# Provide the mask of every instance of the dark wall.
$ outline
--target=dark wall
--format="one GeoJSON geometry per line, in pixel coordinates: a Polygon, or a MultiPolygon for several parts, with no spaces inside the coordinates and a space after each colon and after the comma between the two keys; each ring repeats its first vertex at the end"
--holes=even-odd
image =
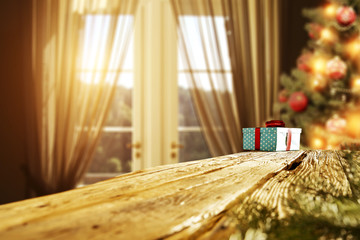
{"type": "Polygon", "coordinates": [[[24,67],[23,54],[23,42],[21,5],[23,1],[19,0],[5,0],[0,2],[0,204],[23,199],[25,194],[25,180],[20,168],[24,162],[25,150],[25,143],[24,138],[25,134],[24,105],[24,88],[23,71],[24,67]]]}
{"type": "Polygon", "coordinates": [[[310,20],[302,16],[302,10],[305,8],[310,8],[320,6],[324,4],[326,0],[282,0],[283,6],[282,11],[281,32],[282,30],[281,43],[281,72],[289,73],[292,68],[296,67],[296,59],[300,54],[302,50],[307,44],[308,38],[309,40],[308,34],[304,28],[305,24],[310,20]]]}

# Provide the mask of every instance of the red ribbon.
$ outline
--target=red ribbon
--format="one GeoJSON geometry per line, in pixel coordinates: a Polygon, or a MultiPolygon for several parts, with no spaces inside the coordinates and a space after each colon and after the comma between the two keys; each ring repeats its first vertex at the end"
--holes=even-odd
{"type": "Polygon", "coordinates": [[[288,129],[287,144],[286,151],[289,151],[290,149],[291,141],[292,133],[290,129],[288,129]]]}
{"type": "MultiPolygon", "coordinates": [[[[268,121],[265,123],[266,127],[285,127],[285,123],[281,120],[270,120],[272,121],[268,121]]],[[[255,150],[260,150],[260,128],[255,128],[255,150]]],[[[290,129],[288,129],[287,140],[286,152],[290,150],[292,133],[290,129]]]]}
{"type": "Polygon", "coordinates": [[[272,121],[268,121],[265,123],[266,127],[285,127],[285,123],[281,120],[270,120],[272,121]]]}
{"type": "Polygon", "coordinates": [[[255,150],[260,150],[260,128],[255,128],[255,150]]]}

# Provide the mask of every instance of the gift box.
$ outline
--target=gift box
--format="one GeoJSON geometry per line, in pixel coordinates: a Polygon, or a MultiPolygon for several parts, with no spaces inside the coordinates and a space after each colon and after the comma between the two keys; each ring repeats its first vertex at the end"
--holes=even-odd
{"type": "Polygon", "coordinates": [[[243,149],[246,150],[274,151],[279,151],[300,150],[300,137],[302,129],[300,128],[273,127],[266,127],[264,128],[243,128],[242,133],[243,131],[243,149]]]}

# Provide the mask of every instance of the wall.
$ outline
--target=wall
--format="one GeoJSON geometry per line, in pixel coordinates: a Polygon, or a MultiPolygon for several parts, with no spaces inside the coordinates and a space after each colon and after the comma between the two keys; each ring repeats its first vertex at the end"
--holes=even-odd
{"type": "Polygon", "coordinates": [[[292,68],[296,67],[296,59],[300,54],[302,50],[307,44],[308,38],[309,40],[308,34],[304,28],[304,26],[309,20],[301,15],[304,8],[311,8],[323,5],[326,0],[282,0],[283,4],[282,15],[281,27],[282,31],[281,42],[281,72],[289,73],[292,68]]]}
{"type": "Polygon", "coordinates": [[[25,194],[25,180],[20,168],[24,161],[25,152],[24,149],[25,124],[24,115],[24,95],[23,66],[24,66],[22,46],[22,24],[21,7],[24,1],[18,0],[5,0],[0,2],[0,97],[0,204],[23,199],[25,194]]]}

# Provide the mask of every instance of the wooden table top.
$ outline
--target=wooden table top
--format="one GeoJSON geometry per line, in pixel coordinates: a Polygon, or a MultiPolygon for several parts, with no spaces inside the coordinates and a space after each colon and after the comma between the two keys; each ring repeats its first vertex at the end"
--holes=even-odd
{"type": "Polygon", "coordinates": [[[270,152],[246,152],[208,159],[162,166],[122,175],[102,182],[65,192],[8,204],[0,205],[0,239],[233,239],[298,239],[299,235],[303,239],[337,239],[358,239],[360,234],[360,156],[358,152],[335,151],[310,151],[270,152]]]}

